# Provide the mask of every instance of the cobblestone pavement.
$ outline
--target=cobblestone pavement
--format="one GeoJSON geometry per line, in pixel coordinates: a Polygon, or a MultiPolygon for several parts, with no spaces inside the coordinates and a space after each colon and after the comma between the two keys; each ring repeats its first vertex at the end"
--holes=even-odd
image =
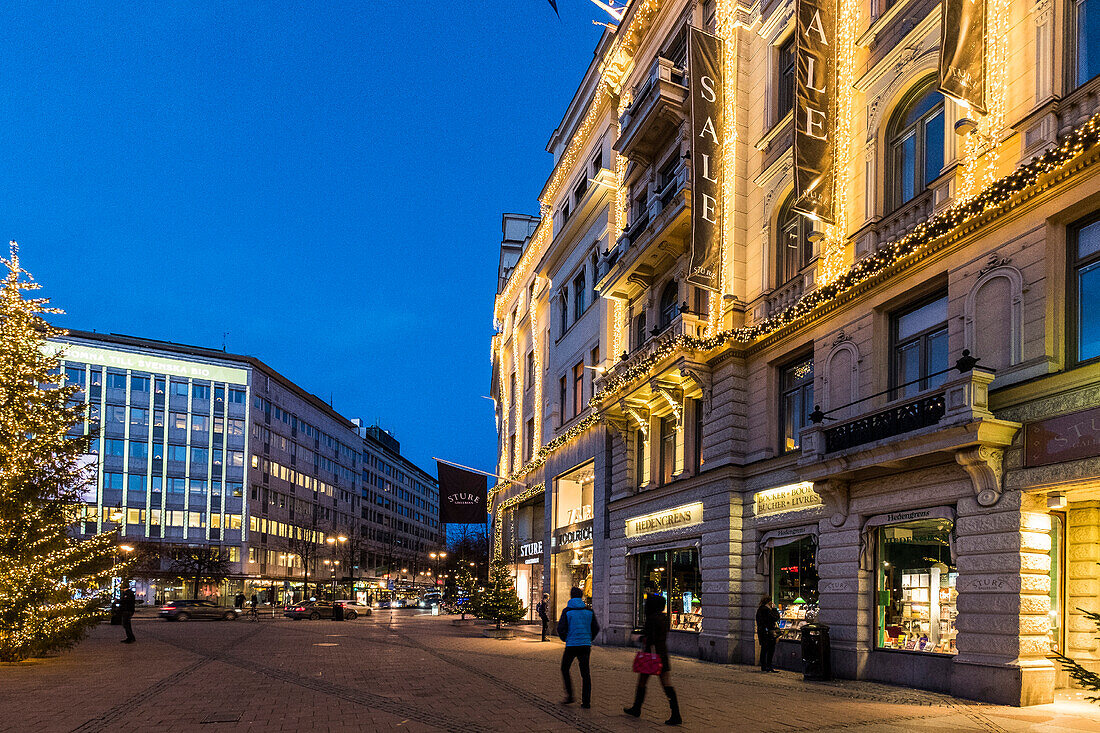
{"type": "MultiPolygon", "coordinates": [[[[479,626],[452,626],[447,618],[382,611],[354,622],[266,620],[261,621],[165,623],[152,618],[135,620],[136,645],[120,645],[121,629],[102,624],[78,648],[57,657],[0,667],[0,731],[266,731],[570,731],[666,730],[667,702],[653,680],[640,722],[620,713],[632,698],[631,649],[598,647],[592,654],[594,688],[593,709],[560,705],[560,641],[544,643],[523,631],[515,640],[484,639],[479,626]]],[[[681,700],[685,731],[925,731],[1100,731],[1100,708],[1079,699],[1023,709],[978,704],[937,694],[863,682],[806,683],[795,673],[764,675],[751,668],[675,658],[672,676],[681,700]]]]}

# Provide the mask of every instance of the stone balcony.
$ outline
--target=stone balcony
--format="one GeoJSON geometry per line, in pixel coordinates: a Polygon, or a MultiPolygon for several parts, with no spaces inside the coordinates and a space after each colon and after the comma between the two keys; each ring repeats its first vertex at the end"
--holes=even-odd
{"type": "Polygon", "coordinates": [[[620,153],[631,159],[649,164],[671,134],[686,120],[685,106],[688,98],[688,92],[683,71],[676,68],[671,61],[659,57],[654,60],[647,78],[634,90],[632,102],[620,117],[620,134],[615,146],[620,153]]]}
{"type": "Polygon", "coordinates": [[[634,371],[639,364],[653,362],[647,372],[648,377],[661,377],[671,370],[678,373],[672,375],[676,381],[685,375],[681,373],[681,367],[696,372],[692,377],[697,382],[703,381],[700,369],[709,373],[709,369],[701,366],[702,360],[698,352],[686,346],[669,347],[681,336],[699,338],[705,335],[707,324],[705,315],[682,312],[662,329],[655,329],[644,343],[620,360],[596,381],[596,391],[601,393],[608,382],[624,374],[634,371]]]}
{"type": "Polygon", "coordinates": [[[801,432],[801,454],[797,471],[803,480],[813,481],[827,495],[837,499],[839,489],[846,492],[847,481],[954,459],[972,479],[979,503],[986,507],[996,503],[1002,491],[1002,456],[1020,427],[1020,423],[996,419],[988,407],[988,386],[995,376],[990,370],[974,368],[959,375],[937,388],[924,391],[916,396],[892,400],[841,421],[829,422],[827,417],[801,432]]]}

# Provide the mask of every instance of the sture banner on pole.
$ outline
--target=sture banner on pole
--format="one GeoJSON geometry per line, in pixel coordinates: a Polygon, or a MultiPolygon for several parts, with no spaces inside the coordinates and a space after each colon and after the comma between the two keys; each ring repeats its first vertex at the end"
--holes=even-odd
{"type": "Polygon", "coordinates": [[[941,17],[941,44],[939,74],[939,88],[945,95],[957,100],[982,113],[987,111],[985,100],[986,0],[943,0],[941,17]]]}
{"type": "Polygon", "coordinates": [[[692,246],[687,281],[706,289],[717,291],[719,287],[719,257],[721,246],[722,201],[719,168],[723,147],[723,85],[721,75],[722,40],[694,27],[689,27],[689,85],[691,97],[692,161],[691,175],[692,179],[692,246]]]}
{"type": "Polygon", "coordinates": [[[794,141],[795,173],[795,199],[792,208],[812,219],[834,224],[834,137],[836,126],[836,0],[797,0],[796,43],[796,79],[794,141]]]}
{"type": "Polygon", "coordinates": [[[437,461],[437,474],[439,482],[439,520],[441,524],[480,524],[486,521],[487,476],[468,471],[437,461]]]}

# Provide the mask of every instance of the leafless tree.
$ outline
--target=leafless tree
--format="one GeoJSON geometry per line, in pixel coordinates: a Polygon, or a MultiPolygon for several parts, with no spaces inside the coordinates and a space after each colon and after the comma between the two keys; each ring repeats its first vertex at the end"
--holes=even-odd
{"type": "Polygon", "coordinates": [[[229,547],[218,545],[192,544],[180,545],[163,545],[163,554],[168,564],[168,569],[170,573],[194,580],[196,596],[203,580],[218,584],[230,574],[232,561],[229,547]]]}

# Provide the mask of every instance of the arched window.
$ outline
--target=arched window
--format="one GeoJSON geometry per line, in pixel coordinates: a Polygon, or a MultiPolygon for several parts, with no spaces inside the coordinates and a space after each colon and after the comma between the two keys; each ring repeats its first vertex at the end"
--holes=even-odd
{"type": "Polygon", "coordinates": [[[812,258],[812,246],[809,239],[810,223],[807,218],[791,209],[795,198],[792,193],[786,200],[781,208],[777,219],[776,256],[777,275],[776,284],[781,285],[796,277],[812,258]]]}
{"type": "Polygon", "coordinates": [[[670,280],[666,285],[662,291],[659,303],[660,320],[659,325],[660,329],[667,328],[679,313],[679,306],[677,302],[678,296],[678,283],[674,280],[670,280]]]}
{"type": "Polygon", "coordinates": [[[894,114],[887,129],[888,150],[887,155],[887,191],[890,210],[896,209],[923,191],[940,175],[944,161],[944,137],[945,133],[943,97],[936,89],[934,80],[930,80],[915,88],[902,102],[894,114]]]}

